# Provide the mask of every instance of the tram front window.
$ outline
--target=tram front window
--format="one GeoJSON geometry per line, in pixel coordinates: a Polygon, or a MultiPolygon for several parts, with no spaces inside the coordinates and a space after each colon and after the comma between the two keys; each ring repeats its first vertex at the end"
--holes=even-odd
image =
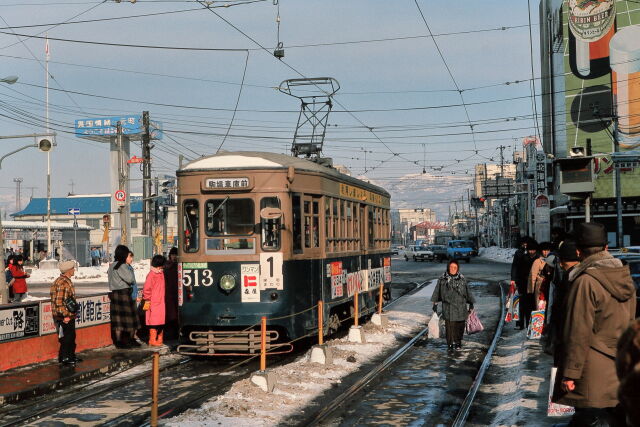
{"type": "Polygon", "coordinates": [[[210,236],[249,235],[253,233],[254,225],[254,204],[252,199],[234,199],[226,198],[224,199],[207,200],[206,205],[206,234],[210,236]]]}

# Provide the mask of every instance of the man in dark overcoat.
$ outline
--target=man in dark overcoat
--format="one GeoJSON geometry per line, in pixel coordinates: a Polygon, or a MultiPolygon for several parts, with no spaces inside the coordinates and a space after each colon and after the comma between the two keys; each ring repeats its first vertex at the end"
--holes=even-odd
{"type": "Polygon", "coordinates": [[[538,244],[533,238],[525,237],[521,243],[521,247],[514,256],[511,271],[511,285],[516,287],[520,296],[519,309],[519,319],[516,326],[522,329],[527,328],[530,315],[532,302],[527,299],[527,287],[528,279],[533,263],[538,257],[538,244]]]}
{"type": "Polygon", "coordinates": [[[578,226],[576,234],[578,255],[581,261],[569,274],[570,283],[566,299],[566,313],[564,321],[562,354],[557,378],[560,382],[554,389],[554,402],[576,407],[570,426],[596,425],[601,426],[616,425],[616,407],[619,403],[617,392],[619,384],[615,364],[617,341],[634,318],[636,302],[635,296],[636,290],[627,266],[607,252],[607,235],[605,227],[598,223],[583,223],[578,226]]]}

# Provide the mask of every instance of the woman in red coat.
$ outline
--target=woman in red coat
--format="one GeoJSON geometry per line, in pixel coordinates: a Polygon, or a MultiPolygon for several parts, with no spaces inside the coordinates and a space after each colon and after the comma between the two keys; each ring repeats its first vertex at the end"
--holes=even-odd
{"type": "Polygon", "coordinates": [[[25,279],[31,276],[25,272],[23,267],[24,259],[23,255],[17,255],[14,259],[13,263],[9,265],[10,272],[15,280],[13,284],[14,298],[13,302],[20,302],[26,297],[27,291],[27,283],[25,279]]]}
{"type": "Polygon", "coordinates": [[[146,278],[143,290],[144,308],[146,312],[146,323],[149,328],[149,346],[159,346],[163,345],[163,330],[165,322],[165,280],[163,270],[166,260],[164,256],[160,255],[155,255],[151,261],[151,269],[146,278]]]}

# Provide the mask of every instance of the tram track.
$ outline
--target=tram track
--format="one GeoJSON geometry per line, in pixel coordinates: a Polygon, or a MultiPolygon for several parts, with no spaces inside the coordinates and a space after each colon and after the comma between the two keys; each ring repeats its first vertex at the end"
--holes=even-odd
{"type": "MultiPolygon", "coordinates": [[[[410,340],[399,349],[376,365],[368,372],[349,387],[309,417],[307,417],[304,424],[313,426],[324,425],[329,425],[342,409],[358,396],[368,392],[367,387],[374,387],[377,380],[396,362],[406,354],[428,335],[428,326],[417,332],[410,340]]],[[[504,325],[505,309],[504,286],[498,282],[500,303],[499,320],[490,344],[477,372],[452,422],[452,426],[459,427],[464,425],[469,414],[470,409],[487,370],[491,364],[491,359],[494,353],[504,325]]]]}
{"type": "MultiPolygon", "coordinates": [[[[52,422],[76,418],[80,421],[87,421],[83,407],[95,407],[94,412],[100,412],[99,408],[108,401],[115,402],[118,398],[110,399],[109,395],[127,395],[126,390],[135,390],[129,396],[130,401],[135,394],[150,392],[150,370],[127,376],[129,371],[150,362],[150,358],[105,377],[86,383],[82,383],[16,406],[0,410],[0,427],[22,425],[51,420],[52,422]]],[[[175,416],[188,409],[196,407],[230,387],[234,382],[247,377],[259,367],[257,355],[239,361],[235,359],[223,359],[213,367],[204,363],[198,368],[193,368],[193,377],[186,380],[185,371],[189,371],[189,366],[198,365],[198,361],[188,357],[161,366],[161,391],[167,388],[167,383],[182,383],[190,381],[190,385],[161,397],[159,408],[160,419],[175,416]]],[[[136,396],[134,406],[120,414],[115,414],[109,419],[94,419],[96,425],[112,426],[148,425],[150,402],[150,397],[136,396]]],[[[300,351],[270,358],[270,367],[275,367],[289,363],[300,355],[300,351]]],[[[401,294],[384,306],[392,306],[402,296],[417,291],[427,283],[409,282],[416,285],[412,288],[402,288],[401,294]]],[[[347,334],[344,330],[340,334],[347,334]]]]}

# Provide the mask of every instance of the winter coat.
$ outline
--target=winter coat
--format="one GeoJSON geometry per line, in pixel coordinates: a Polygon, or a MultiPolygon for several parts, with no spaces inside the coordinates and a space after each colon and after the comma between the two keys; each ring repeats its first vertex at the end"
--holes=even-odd
{"type": "MultiPolygon", "coordinates": [[[[527,294],[534,294],[534,300],[536,304],[535,308],[537,308],[538,301],[541,293],[545,294],[543,300],[548,301],[549,297],[548,293],[550,281],[553,276],[553,267],[549,263],[548,258],[539,257],[533,262],[527,282],[527,294]]],[[[551,258],[550,262],[553,262],[553,258],[551,258]]]]}
{"type": "Polygon", "coordinates": [[[511,280],[515,282],[519,281],[521,275],[519,270],[524,256],[526,255],[526,251],[522,248],[518,248],[514,254],[511,267],[511,280]]]}
{"type": "Polygon", "coordinates": [[[175,322],[178,320],[178,274],[177,263],[168,261],[165,265],[164,269],[165,285],[165,293],[166,323],[175,322]]]}
{"type": "Polygon", "coordinates": [[[454,277],[445,272],[438,280],[434,291],[431,300],[434,303],[442,302],[442,311],[444,319],[448,321],[465,321],[468,313],[467,304],[474,304],[475,300],[469,289],[467,282],[462,274],[456,274],[454,277]]]}
{"type": "Polygon", "coordinates": [[[121,264],[118,270],[114,269],[116,261],[109,266],[108,271],[108,282],[110,291],[125,289],[131,288],[135,281],[135,277],[133,269],[127,268],[127,264],[121,264]]]}
{"type": "Polygon", "coordinates": [[[16,264],[10,264],[9,269],[12,275],[15,280],[13,284],[13,289],[14,293],[27,293],[27,283],[26,281],[27,275],[23,268],[19,268],[16,264]]]}
{"type": "Polygon", "coordinates": [[[531,271],[532,264],[538,257],[537,255],[533,257],[529,256],[528,252],[525,251],[523,255],[518,259],[516,260],[514,255],[514,262],[517,262],[517,264],[515,273],[517,289],[519,294],[523,295],[527,293],[527,281],[531,271]]]}
{"type": "Polygon", "coordinates": [[[618,340],[635,316],[636,292],[628,266],[623,266],[621,261],[612,257],[606,250],[588,257],[573,269],[568,277],[571,282],[566,298],[566,310],[563,333],[563,347],[554,395],[554,401],[579,408],[600,408],[613,407],[618,404],[617,390],[619,385],[615,370],[616,347],[618,340]],[[563,377],[574,380],[576,389],[567,393],[563,392],[560,385],[563,377]]]}
{"type": "Polygon", "coordinates": [[[145,280],[143,291],[143,299],[150,302],[150,308],[146,312],[146,326],[157,326],[165,324],[165,280],[163,270],[152,267],[145,280]]]}

